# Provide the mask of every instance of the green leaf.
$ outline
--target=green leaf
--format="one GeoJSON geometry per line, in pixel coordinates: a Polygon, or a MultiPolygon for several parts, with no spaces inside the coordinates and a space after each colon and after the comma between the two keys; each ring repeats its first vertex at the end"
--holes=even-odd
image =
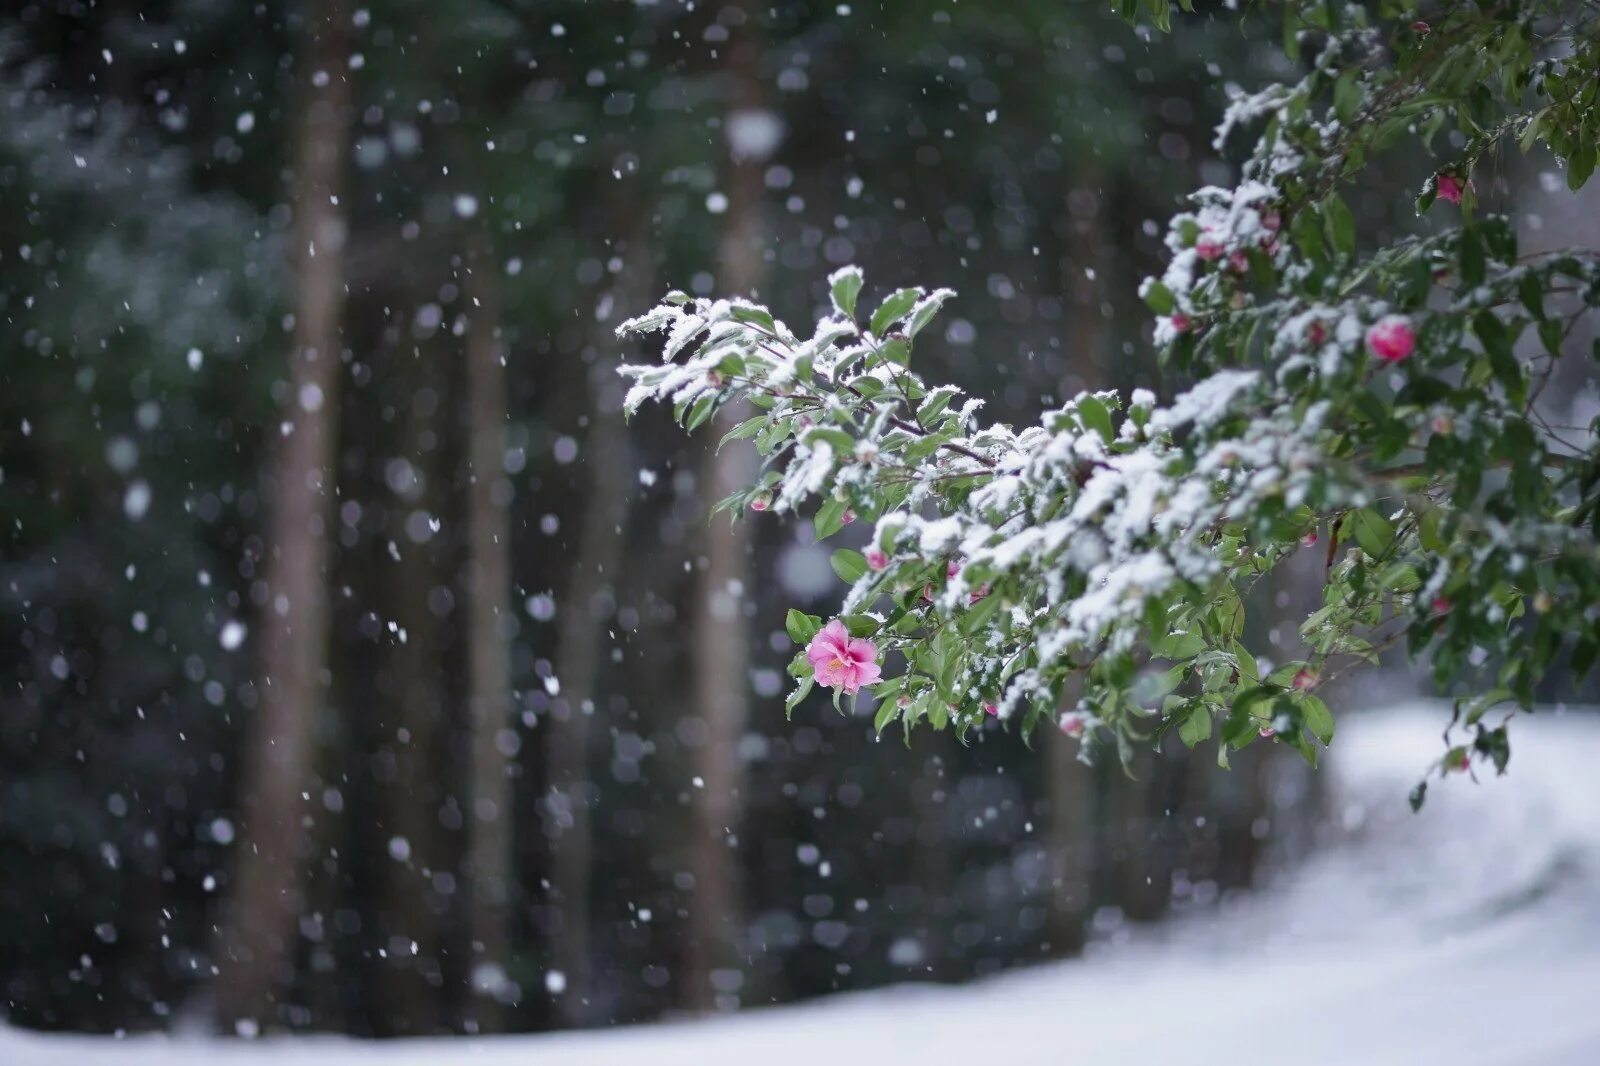
{"type": "Polygon", "coordinates": [[[1352,69],[1344,72],[1335,83],[1333,94],[1335,110],[1341,122],[1348,125],[1364,99],[1364,93],[1357,80],[1357,72],[1352,69]]]}
{"type": "Polygon", "coordinates": [[[1291,235],[1296,246],[1306,258],[1314,263],[1324,260],[1326,255],[1326,245],[1322,228],[1318,225],[1313,212],[1307,211],[1296,214],[1291,225],[1291,235]]]}
{"type": "Polygon", "coordinates": [[[973,636],[985,629],[1001,607],[1001,601],[999,596],[991,594],[973,605],[969,611],[961,618],[960,627],[964,635],[973,636]]]}
{"type": "Polygon", "coordinates": [[[1159,658],[1175,660],[1184,660],[1191,659],[1205,648],[1206,643],[1202,633],[1191,631],[1166,633],[1152,641],[1151,651],[1153,655],[1159,658]]]}
{"type": "Polygon", "coordinates": [[[691,431],[695,430],[709,418],[715,409],[719,394],[715,392],[708,392],[701,395],[690,408],[683,422],[686,430],[691,431]]]}
{"type": "Polygon", "coordinates": [[[831,279],[830,297],[835,309],[848,318],[854,319],[857,300],[863,284],[863,276],[859,268],[847,267],[836,272],[831,279]]]}
{"type": "Polygon", "coordinates": [[[939,290],[918,304],[907,324],[906,332],[909,337],[914,337],[924,329],[938,313],[944,301],[950,294],[949,290],[939,290]]]}
{"type": "Polygon", "coordinates": [[[852,637],[870,637],[876,634],[881,626],[880,620],[870,615],[863,614],[842,615],[840,619],[852,637]]]}
{"type": "Polygon", "coordinates": [[[885,361],[891,364],[903,367],[909,366],[911,354],[911,346],[902,338],[896,337],[885,342],[880,349],[880,354],[885,361]]]}
{"type": "Polygon", "coordinates": [[[1179,737],[1186,746],[1192,748],[1212,735],[1213,724],[1209,706],[1200,701],[1195,701],[1188,710],[1179,726],[1179,737]]]}
{"type": "Polygon", "coordinates": [[[1461,232],[1459,255],[1461,280],[1468,287],[1482,284],[1486,275],[1486,262],[1485,249],[1475,229],[1467,228],[1461,232]]]}
{"type": "Polygon", "coordinates": [[[739,322],[756,325],[769,332],[775,331],[776,326],[774,318],[770,311],[763,307],[734,304],[730,309],[730,317],[739,322]]]}
{"type": "Polygon", "coordinates": [[[1246,745],[1259,729],[1261,725],[1251,711],[1255,704],[1272,697],[1279,691],[1275,686],[1257,685],[1241,691],[1235,698],[1228,718],[1222,728],[1219,740],[1225,746],[1237,749],[1246,745]]]}
{"type": "Polygon", "coordinates": [[[1336,250],[1346,256],[1353,256],[1356,248],[1355,226],[1353,217],[1348,207],[1339,196],[1333,194],[1324,202],[1323,211],[1329,240],[1336,250]]]}
{"type": "Polygon", "coordinates": [[[724,435],[719,442],[718,449],[730,441],[754,437],[767,422],[767,416],[759,415],[744,421],[724,435]]]}
{"type": "Polygon", "coordinates": [[[880,733],[895,719],[899,712],[898,702],[896,698],[883,698],[874,718],[874,726],[875,732],[880,733]]]}
{"type": "Polygon", "coordinates": [[[806,645],[819,632],[823,624],[820,617],[809,615],[792,608],[787,611],[785,622],[786,631],[795,644],[806,645]]]}
{"type": "Polygon", "coordinates": [[[806,444],[811,445],[818,441],[826,441],[836,454],[846,456],[852,455],[856,440],[843,430],[828,426],[813,426],[806,430],[804,438],[806,444]]]}
{"type": "Polygon", "coordinates": [[[1521,365],[1514,355],[1512,340],[1504,324],[1492,311],[1482,310],[1474,317],[1472,327],[1484,350],[1494,376],[1504,389],[1511,404],[1516,407],[1522,407],[1526,399],[1526,384],[1521,365]]]}
{"type": "Polygon", "coordinates": [[[823,540],[843,527],[843,516],[847,508],[846,502],[835,498],[829,498],[819,508],[813,520],[815,535],[817,540],[823,540]]]}
{"type": "Polygon", "coordinates": [[[1580,145],[1578,150],[1573,153],[1567,164],[1567,182],[1569,190],[1576,191],[1580,189],[1594,172],[1600,151],[1592,141],[1585,145],[1580,145]]]}
{"type": "Polygon", "coordinates": [[[1345,523],[1346,539],[1354,539],[1366,554],[1375,559],[1382,557],[1393,542],[1395,532],[1394,525],[1371,507],[1351,512],[1347,517],[1345,523]]]}
{"type": "Polygon", "coordinates": [[[786,713],[786,718],[792,718],[793,712],[804,699],[813,689],[815,682],[815,677],[806,677],[786,699],[785,703],[786,713]]]}
{"type": "Polygon", "coordinates": [[[835,572],[846,583],[853,584],[868,572],[869,568],[863,555],[859,552],[845,547],[833,552],[830,561],[835,572]]]}
{"type": "Polygon", "coordinates": [[[1095,397],[1086,394],[1077,398],[1077,411],[1085,428],[1097,432],[1108,444],[1114,440],[1114,432],[1109,411],[1103,403],[1095,397]]]}
{"type": "Polygon", "coordinates": [[[1143,298],[1147,306],[1157,315],[1168,315],[1176,308],[1176,300],[1169,288],[1159,281],[1152,279],[1145,287],[1143,298]]]}
{"type": "Polygon", "coordinates": [[[916,303],[922,293],[913,287],[899,290],[887,298],[874,313],[870,321],[870,329],[873,334],[880,337],[884,336],[888,329],[906,315],[916,303]]]}
{"type": "Polygon", "coordinates": [[[1474,742],[1475,751],[1488,755],[1498,775],[1505,775],[1511,752],[1507,730],[1504,725],[1492,730],[1480,730],[1474,742]]]}
{"type": "Polygon", "coordinates": [[[1325,702],[1316,696],[1307,695],[1302,701],[1301,708],[1305,724],[1324,745],[1331,744],[1335,729],[1334,719],[1325,702]]]}

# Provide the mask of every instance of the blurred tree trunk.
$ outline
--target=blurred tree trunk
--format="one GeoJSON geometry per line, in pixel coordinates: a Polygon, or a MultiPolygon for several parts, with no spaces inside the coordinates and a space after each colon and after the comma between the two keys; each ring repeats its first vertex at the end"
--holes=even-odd
{"type": "Polygon", "coordinates": [[[448,745],[441,677],[444,666],[427,597],[439,578],[431,544],[412,544],[405,532],[411,504],[437,514],[439,495],[436,461],[421,445],[431,419],[419,414],[412,397],[440,386],[434,370],[446,353],[407,345],[390,352],[399,386],[394,393],[397,407],[407,412],[400,425],[398,451],[417,468],[424,495],[392,508],[388,528],[394,543],[401,546],[396,561],[384,550],[378,563],[388,606],[385,613],[405,637],[389,634],[383,645],[380,695],[394,711],[397,730],[379,740],[378,751],[393,744],[392,779],[387,783],[385,809],[390,835],[372,843],[382,872],[381,943],[389,957],[375,961],[379,976],[374,1006],[381,1025],[379,1035],[430,1035],[441,1026],[443,927],[427,872],[448,869],[440,823],[440,782],[449,779],[449,759],[440,757],[448,745]],[[390,838],[404,841],[403,857],[388,849],[390,838]]]}
{"type": "MultiPolygon", "coordinates": [[[[717,1007],[712,971],[738,962],[743,920],[739,865],[733,852],[741,806],[738,744],[748,717],[748,625],[744,610],[751,583],[750,538],[746,523],[720,515],[709,521],[705,568],[699,571],[694,597],[698,621],[694,632],[692,705],[706,726],[703,744],[694,752],[695,774],[701,783],[693,789],[689,867],[694,886],[681,991],[685,1008],[702,1012],[717,1007]]],[[[738,122],[762,121],[761,92],[754,68],[759,43],[748,30],[726,52],[731,87],[729,113],[724,117],[733,162],[728,175],[727,223],[719,250],[718,288],[729,295],[747,295],[758,283],[762,263],[760,203],[764,153],[746,150],[737,134],[738,122]]],[[[743,408],[730,405],[706,428],[708,448],[700,473],[701,498],[708,506],[751,481],[750,459],[744,448],[715,449],[715,442],[747,415],[743,408]]]]}
{"type": "MultiPolygon", "coordinates": [[[[588,1023],[594,1014],[590,900],[593,862],[591,809],[599,791],[590,779],[591,723],[601,698],[599,680],[604,645],[599,629],[614,595],[616,577],[622,558],[630,488],[629,440],[622,417],[618,381],[608,357],[587,368],[579,383],[590,411],[583,452],[588,492],[576,531],[577,555],[563,596],[557,640],[556,676],[561,686],[545,739],[548,825],[551,841],[549,880],[559,919],[551,946],[553,965],[567,980],[559,1009],[564,1023],[577,1028],[588,1023]]],[[[637,268],[619,288],[612,305],[619,310],[641,306],[652,277],[648,246],[636,237],[625,248],[637,268]]]]}
{"type": "Polygon", "coordinates": [[[274,1021],[274,1007],[294,982],[298,920],[302,910],[311,795],[312,721],[324,708],[328,625],[327,580],[344,283],[345,216],[340,201],[345,176],[352,93],[347,68],[347,14],[342,0],[314,0],[304,6],[299,34],[301,105],[292,120],[295,164],[287,195],[295,213],[291,253],[294,332],[285,415],[290,431],[279,439],[265,487],[270,513],[265,546],[259,703],[250,722],[243,755],[239,845],[224,928],[217,986],[220,1024],[246,1033],[274,1021]]]}
{"type": "Polygon", "coordinates": [[[1078,760],[1079,741],[1063,735],[1046,723],[1043,727],[1051,734],[1043,739],[1048,802],[1050,810],[1046,841],[1050,861],[1051,901],[1048,920],[1049,952],[1053,957],[1074,954],[1084,945],[1084,925],[1090,904],[1090,879],[1093,857],[1092,825],[1094,770],[1078,760]]]}
{"type": "Polygon", "coordinates": [[[511,485],[504,472],[505,432],[507,417],[506,373],[500,321],[498,265],[488,233],[480,226],[473,229],[462,279],[471,318],[466,338],[469,456],[468,524],[470,552],[467,583],[469,667],[468,707],[471,736],[468,859],[473,1000],[469,1013],[480,1032],[503,1029],[505,1004],[515,1000],[516,990],[509,977],[513,867],[513,750],[503,736],[511,727],[510,673],[511,569],[510,515],[511,485]]]}

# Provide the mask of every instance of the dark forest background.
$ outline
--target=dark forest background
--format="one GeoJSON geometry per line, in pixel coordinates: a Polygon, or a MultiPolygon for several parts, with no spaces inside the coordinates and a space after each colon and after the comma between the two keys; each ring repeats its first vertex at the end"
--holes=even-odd
{"type": "MultiPolygon", "coordinates": [[[[872,289],[948,284],[960,291],[924,369],[988,398],[991,418],[1019,423],[1083,387],[1178,387],[1152,364],[1136,282],[1159,262],[1159,232],[1188,190],[1229,175],[1210,142],[1227,84],[1285,75],[1275,27],[1217,9],[1164,40],[1122,23],[1105,3],[444,0],[28,0],[0,12],[0,1014],[19,1025],[104,1031],[198,1025],[247,1034],[286,1027],[387,1035],[590,1026],[784,1001],[900,980],[956,981],[1080,949],[1175,908],[1205,907],[1306,847],[1316,786],[1302,765],[1249,751],[1225,774],[1205,749],[1087,767],[1061,736],[873,736],[870,702],[842,717],[817,696],[784,722],[787,606],[826,613],[842,590],[803,524],[708,522],[708,506],[749,471],[750,455],[681,435],[658,410],[623,425],[617,363],[649,356],[612,332],[666,290],[757,295],[796,326],[826,307],[825,274],[859,262],[872,289]]],[[[1266,597],[1259,643],[1288,655],[1306,592],[1291,581],[1266,597]]],[[[1352,197],[1372,225],[1409,218],[1418,168],[1352,197]]]]}

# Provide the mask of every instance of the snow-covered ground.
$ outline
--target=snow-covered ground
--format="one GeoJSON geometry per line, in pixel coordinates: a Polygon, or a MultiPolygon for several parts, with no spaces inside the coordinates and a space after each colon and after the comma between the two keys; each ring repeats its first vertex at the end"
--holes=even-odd
{"type": "Polygon", "coordinates": [[[925,1066],[976,1063],[1185,1064],[1539,1066],[1596,1066],[1600,1059],[1600,840],[1600,714],[1543,714],[1514,724],[1511,775],[1477,785],[1460,778],[1435,786],[1421,815],[1410,815],[1405,796],[1421,768],[1440,753],[1441,709],[1427,705],[1345,718],[1326,770],[1336,793],[1331,814],[1346,834],[1270,889],[1205,915],[1176,921],[1092,956],[957,988],[903,987],[709,1021],[576,1034],[367,1044],[328,1038],[216,1043],[45,1036],[0,1029],[0,1065],[19,1066],[95,1065],[262,1066],[292,1056],[327,1066],[449,1066],[455,1064],[578,1066],[632,1062],[660,1066],[758,1061],[762,1066],[910,1062],[925,1066]]]}

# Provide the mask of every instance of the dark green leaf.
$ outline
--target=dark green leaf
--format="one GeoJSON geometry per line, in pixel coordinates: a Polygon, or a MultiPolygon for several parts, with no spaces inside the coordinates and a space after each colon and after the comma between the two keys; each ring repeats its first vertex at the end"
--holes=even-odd
{"type": "Polygon", "coordinates": [[[830,296],[835,309],[848,318],[854,319],[857,300],[863,284],[863,277],[858,269],[846,268],[839,271],[833,276],[830,296]]]}
{"type": "Polygon", "coordinates": [[[822,627],[822,621],[819,617],[806,614],[791,607],[786,614],[785,625],[787,633],[796,644],[807,645],[822,627]]]}
{"type": "Polygon", "coordinates": [[[916,303],[920,296],[919,290],[912,288],[899,290],[886,299],[873,314],[870,323],[870,332],[879,337],[884,336],[888,329],[906,315],[916,303]]]}
{"type": "Polygon", "coordinates": [[[814,677],[808,677],[801,681],[797,688],[787,697],[785,703],[786,717],[791,718],[795,709],[813,689],[815,682],[814,677]]]}
{"type": "Polygon", "coordinates": [[[841,548],[832,553],[830,561],[834,570],[843,581],[853,584],[870,570],[862,553],[846,548],[841,548]]]}

